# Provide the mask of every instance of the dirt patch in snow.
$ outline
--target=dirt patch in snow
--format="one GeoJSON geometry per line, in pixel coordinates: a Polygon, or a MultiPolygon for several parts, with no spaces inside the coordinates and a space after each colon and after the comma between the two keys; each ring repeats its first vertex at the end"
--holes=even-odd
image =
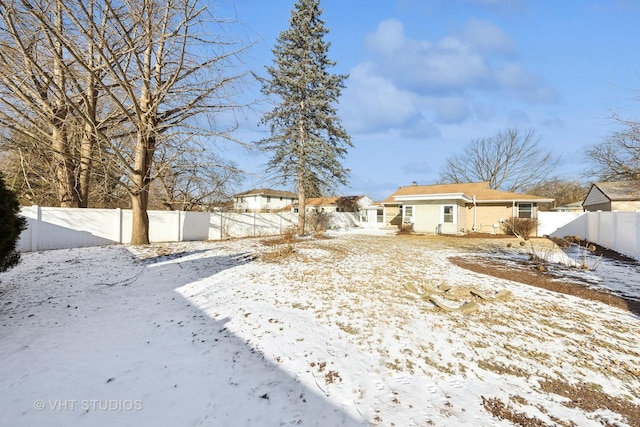
{"type": "Polygon", "coordinates": [[[474,272],[514,281],[556,292],[571,295],[590,300],[602,302],[615,307],[626,309],[640,316],[640,301],[633,300],[612,294],[602,290],[591,289],[580,283],[564,281],[552,276],[545,271],[541,271],[537,266],[527,262],[505,264],[498,259],[486,258],[481,256],[465,258],[458,256],[449,258],[449,260],[456,265],[474,272]]]}

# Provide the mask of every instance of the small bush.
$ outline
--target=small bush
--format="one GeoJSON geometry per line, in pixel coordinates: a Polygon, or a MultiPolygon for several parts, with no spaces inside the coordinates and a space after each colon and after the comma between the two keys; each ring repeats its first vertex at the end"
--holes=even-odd
{"type": "Polygon", "coordinates": [[[0,176],[0,272],[6,271],[19,263],[20,259],[20,254],[16,250],[16,245],[21,233],[26,227],[26,219],[19,215],[19,205],[16,197],[14,193],[6,188],[1,175],[0,176]]]}
{"type": "Polygon", "coordinates": [[[296,239],[297,231],[297,227],[295,226],[291,226],[286,228],[282,231],[282,239],[285,243],[290,244],[296,239]]]}
{"type": "Polygon", "coordinates": [[[315,232],[326,230],[330,222],[330,213],[323,211],[314,211],[310,213],[308,221],[309,221],[309,224],[315,232]]]}
{"type": "Polygon", "coordinates": [[[399,229],[398,233],[396,234],[412,234],[414,231],[413,226],[415,225],[412,223],[405,223],[398,227],[399,229]]]}
{"type": "Polygon", "coordinates": [[[531,235],[537,228],[538,223],[536,219],[520,218],[512,218],[505,221],[501,224],[503,230],[505,234],[514,235],[521,238],[528,240],[531,235]]]}

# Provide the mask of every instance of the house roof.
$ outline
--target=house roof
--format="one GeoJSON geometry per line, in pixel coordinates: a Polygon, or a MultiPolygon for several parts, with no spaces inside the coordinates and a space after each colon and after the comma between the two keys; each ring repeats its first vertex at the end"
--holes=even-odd
{"type": "Polygon", "coordinates": [[[305,200],[306,207],[307,206],[327,206],[334,205],[337,203],[338,197],[324,197],[322,198],[309,198],[305,200]]]}
{"type": "Polygon", "coordinates": [[[255,189],[233,195],[236,197],[240,197],[253,195],[270,196],[278,197],[297,198],[298,196],[297,194],[292,192],[265,188],[255,189]]]}
{"type": "Polygon", "coordinates": [[[551,210],[556,211],[570,209],[578,209],[582,210],[583,208],[583,203],[582,201],[578,201],[576,202],[568,203],[551,209],[551,210]]]}
{"type": "Polygon", "coordinates": [[[640,183],[633,181],[618,181],[616,182],[600,182],[592,184],[592,190],[594,186],[601,191],[610,201],[621,201],[640,200],[640,183]]]}
{"type": "Polygon", "coordinates": [[[543,202],[552,202],[553,199],[538,196],[498,190],[489,188],[488,182],[477,182],[473,183],[440,184],[432,185],[414,185],[401,187],[384,201],[383,204],[398,204],[404,201],[427,200],[437,200],[448,199],[461,200],[467,203],[472,203],[475,198],[476,203],[489,202],[520,201],[543,202]]]}

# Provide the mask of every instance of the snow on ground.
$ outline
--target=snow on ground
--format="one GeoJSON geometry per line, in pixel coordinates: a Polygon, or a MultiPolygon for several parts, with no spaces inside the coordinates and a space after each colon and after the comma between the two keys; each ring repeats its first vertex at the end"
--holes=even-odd
{"type": "Polygon", "coordinates": [[[18,267],[0,275],[0,412],[5,426],[42,426],[278,426],[295,425],[340,426],[378,425],[391,426],[510,426],[511,422],[493,416],[486,408],[487,400],[502,401],[512,409],[550,425],[600,426],[602,420],[618,425],[639,425],[608,409],[587,410],[568,404],[568,398],[543,390],[543,383],[551,379],[593,388],[636,405],[640,403],[640,317],[629,312],[597,303],[463,270],[446,259],[469,251],[438,240],[336,233],[329,239],[309,239],[295,244],[293,255],[286,244],[265,246],[265,239],[157,244],[144,247],[113,246],[27,253],[18,267]],[[406,288],[407,283],[419,289],[469,286],[490,295],[506,288],[515,296],[507,302],[479,301],[480,309],[473,313],[445,312],[406,288]]]}

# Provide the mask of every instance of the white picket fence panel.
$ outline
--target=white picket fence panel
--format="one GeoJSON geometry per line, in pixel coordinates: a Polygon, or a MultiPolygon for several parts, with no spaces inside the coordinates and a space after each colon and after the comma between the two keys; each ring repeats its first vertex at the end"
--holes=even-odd
{"type": "MultiPolygon", "coordinates": [[[[130,242],[132,226],[132,214],[130,210],[120,209],[89,209],[31,206],[21,208],[21,215],[27,218],[28,228],[22,232],[17,246],[20,252],[117,244],[130,242]]],[[[150,226],[149,238],[151,242],[162,242],[218,240],[229,238],[266,236],[282,234],[287,228],[296,225],[298,217],[296,213],[233,213],[211,212],[159,211],[148,211],[150,226]]],[[[331,213],[331,226],[336,228],[355,227],[361,226],[358,213],[331,213]]]]}
{"type": "Polygon", "coordinates": [[[633,258],[640,260],[640,211],[634,212],[617,212],[599,211],[595,212],[572,213],[564,212],[539,212],[539,222],[538,235],[548,235],[554,237],[564,237],[570,235],[575,235],[592,242],[633,258]]]}

